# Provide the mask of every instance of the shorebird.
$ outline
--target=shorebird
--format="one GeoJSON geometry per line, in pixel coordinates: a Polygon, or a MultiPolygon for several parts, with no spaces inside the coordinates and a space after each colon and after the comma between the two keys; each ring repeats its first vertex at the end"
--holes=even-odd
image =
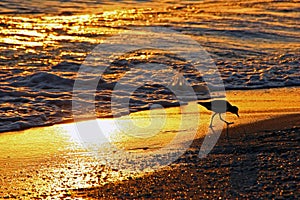
{"type": "Polygon", "coordinates": [[[199,102],[197,103],[203,106],[207,109],[212,111],[215,112],[211,118],[210,126],[209,127],[213,128],[212,123],[214,118],[216,114],[219,114],[220,119],[226,123],[228,125],[233,124],[233,122],[228,122],[223,119],[221,115],[223,113],[230,112],[237,115],[239,117],[238,111],[238,107],[234,106],[231,105],[228,101],[224,100],[212,100],[214,101],[206,102],[199,102]]]}

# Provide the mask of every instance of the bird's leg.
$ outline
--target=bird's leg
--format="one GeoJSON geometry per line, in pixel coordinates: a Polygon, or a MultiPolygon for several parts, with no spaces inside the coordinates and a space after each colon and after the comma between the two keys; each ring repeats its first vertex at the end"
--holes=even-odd
{"type": "Polygon", "coordinates": [[[229,127],[229,124],[227,124],[226,131],[226,135],[228,141],[229,139],[229,129],[228,131],[229,127]]]}
{"type": "Polygon", "coordinates": [[[233,124],[233,122],[228,122],[222,118],[221,113],[219,113],[219,118],[223,121],[228,125],[233,124]]]}
{"type": "Polygon", "coordinates": [[[214,113],[212,117],[211,118],[210,126],[208,127],[212,128],[213,127],[212,124],[214,118],[217,113],[214,113]]]}

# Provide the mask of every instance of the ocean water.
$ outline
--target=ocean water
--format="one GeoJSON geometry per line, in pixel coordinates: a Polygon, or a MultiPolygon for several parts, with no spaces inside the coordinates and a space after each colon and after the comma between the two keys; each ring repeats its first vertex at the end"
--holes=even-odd
{"type": "MultiPolygon", "coordinates": [[[[139,0],[134,1],[62,0],[31,1],[5,0],[0,3],[0,132],[23,129],[35,126],[49,125],[73,120],[73,112],[88,118],[92,116],[103,117],[119,116],[140,110],[148,109],[155,103],[166,107],[180,105],[179,96],[172,91],[172,87],[176,87],[187,102],[193,98],[183,92],[192,87],[197,99],[205,99],[215,96],[223,89],[251,89],[300,86],[299,60],[300,56],[300,6],[298,1],[271,0],[251,1],[173,1],[166,0],[156,1],[139,0]],[[200,71],[181,55],[170,51],[161,51],[166,43],[161,43],[161,48],[144,48],[146,43],[153,37],[158,38],[157,45],[165,36],[166,30],[170,31],[168,37],[169,43],[179,46],[183,43],[181,36],[195,42],[192,47],[180,52],[193,56],[195,43],[207,53],[206,60],[200,59],[202,67],[200,71]],[[137,48],[111,60],[109,56],[103,59],[111,61],[104,71],[103,60],[93,60],[95,66],[89,66],[87,59],[89,55],[97,56],[93,51],[107,41],[119,47],[125,47],[134,44],[137,48]],[[72,107],[74,101],[90,101],[88,105],[95,105],[92,110],[88,107],[72,107]],[[134,35],[150,28],[155,27],[149,30],[161,30],[152,35],[134,35]],[[125,32],[132,34],[117,41],[110,39],[125,32]],[[91,87],[74,88],[75,83],[87,84],[91,82],[91,87]],[[121,104],[129,100],[127,111],[121,104]],[[112,104],[112,93],[117,101],[112,104]],[[115,86],[120,86],[117,91],[115,86]]],[[[96,52],[100,55],[105,45],[96,52]]],[[[103,53],[97,58],[103,58],[103,53]]]]}

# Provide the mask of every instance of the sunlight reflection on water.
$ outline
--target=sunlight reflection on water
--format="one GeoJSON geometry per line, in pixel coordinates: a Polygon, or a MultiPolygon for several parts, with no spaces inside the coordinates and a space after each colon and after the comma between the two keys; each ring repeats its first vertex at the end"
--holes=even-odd
{"type": "MultiPolygon", "coordinates": [[[[179,108],[171,108],[162,110],[158,109],[152,111],[152,113],[145,111],[122,117],[118,119],[101,119],[78,122],[87,126],[96,124],[101,128],[102,134],[97,134],[100,132],[89,132],[94,134],[82,139],[82,135],[78,135],[76,128],[78,124],[74,123],[57,125],[48,127],[34,128],[17,133],[8,133],[0,135],[0,143],[1,147],[0,158],[0,181],[4,176],[13,180],[13,184],[7,183],[0,186],[0,188],[5,187],[7,193],[15,192],[29,196],[37,194],[48,196],[57,196],[66,194],[71,189],[85,188],[102,185],[108,182],[122,180],[134,176],[139,176],[152,168],[149,168],[144,171],[137,171],[133,168],[131,170],[112,168],[112,165],[106,165],[110,162],[120,162],[121,165],[131,165],[122,154],[116,153],[116,149],[138,155],[143,155],[143,151],[155,153],[156,148],[161,148],[173,139],[174,135],[181,131],[178,126],[181,121],[180,112],[184,112],[188,112],[192,119],[193,111],[187,108],[181,111],[179,108]],[[133,120],[135,125],[144,129],[143,133],[134,133],[133,127],[119,126],[115,124],[115,120],[121,120],[125,122],[129,120],[133,120]],[[145,126],[144,121],[150,122],[149,118],[154,116],[159,119],[166,111],[167,115],[165,126],[161,129],[161,123],[157,121],[151,121],[151,126],[145,126]],[[154,130],[156,125],[159,125],[160,132],[155,135],[147,129],[154,130]],[[31,191],[31,195],[27,195],[27,191],[31,191]],[[93,151],[97,151],[96,157],[93,151]],[[22,188],[30,188],[25,190],[22,188]]],[[[177,142],[173,148],[168,151],[174,151],[182,145],[177,142]]],[[[156,154],[160,159],[164,160],[164,156],[167,156],[167,151],[163,154],[156,154]]],[[[197,128],[198,123],[191,123],[197,128]]],[[[136,162],[136,165],[145,164],[136,162]]],[[[93,130],[100,130],[97,127],[93,130]]],[[[186,130],[182,133],[187,134],[186,130]]]]}

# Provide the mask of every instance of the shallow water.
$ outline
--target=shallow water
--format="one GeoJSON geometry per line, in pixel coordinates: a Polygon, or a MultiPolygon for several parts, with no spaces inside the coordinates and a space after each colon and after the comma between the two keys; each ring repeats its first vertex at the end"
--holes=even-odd
{"type": "MultiPolygon", "coordinates": [[[[176,107],[175,108],[165,109],[169,116],[159,132],[152,136],[158,127],[146,127],[149,122],[149,115],[148,111],[135,113],[131,116],[132,120],[143,128],[144,132],[137,132],[137,127],[133,130],[127,123],[128,119],[127,116],[117,119],[99,119],[77,123],[62,124],[46,127],[33,128],[16,132],[4,133],[0,135],[0,198],[17,198],[21,199],[44,198],[59,199],[61,198],[72,197],[73,190],[78,190],[82,192],[87,188],[99,186],[112,182],[116,182],[143,175],[144,173],[153,171],[175,160],[185,152],[187,144],[182,143],[191,143],[198,124],[195,120],[197,117],[198,112],[192,112],[187,105],[185,111],[190,122],[189,130],[179,125],[181,121],[180,109],[176,107]],[[87,127],[95,122],[101,129],[86,129],[86,134],[82,135],[78,133],[78,124],[87,127]],[[121,128],[115,124],[117,120],[122,121],[126,127],[121,128]]],[[[162,110],[156,110],[153,114],[159,116],[163,114],[162,110]]]]}
{"type": "MultiPolygon", "coordinates": [[[[267,0],[259,1],[180,1],[176,3],[171,1],[75,1],[27,1],[1,1],[0,6],[0,81],[0,128],[1,132],[57,123],[72,120],[72,99],[84,102],[95,95],[95,100],[86,107],[77,108],[73,106],[73,110],[82,118],[119,116],[140,110],[148,109],[154,104],[160,104],[164,106],[176,106],[189,100],[180,101],[170,89],[173,85],[179,90],[186,91],[186,85],[192,86],[197,99],[204,99],[218,94],[213,93],[223,88],[218,83],[219,77],[215,70],[210,71],[208,66],[200,72],[184,58],[171,52],[162,52],[155,49],[142,49],[128,53],[113,61],[100,80],[98,74],[88,70],[80,77],[82,81],[98,82],[97,90],[84,91],[76,90],[73,94],[73,85],[78,79],[78,70],[86,70],[81,65],[93,49],[116,35],[136,28],[157,27],[174,31],[199,43],[213,60],[226,89],[250,89],[295,86],[300,85],[299,60],[299,17],[300,6],[296,2],[267,0]],[[114,93],[116,99],[125,99],[130,96],[129,108],[127,110],[117,100],[111,111],[111,97],[114,87],[122,80],[122,87],[114,93]],[[142,85],[131,93],[126,89],[136,85],[142,85]],[[156,70],[149,70],[149,63],[159,66],[156,70]],[[151,78],[151,82],[144,82],[146,76],[151,78]],[[90,110],[89,105],[95,106],[90,110]],[[121,79],[125,75],[126,79],[121,79]]],[[[135,45],[142,46],[150,37],[142,36],[135,45]]],[[[177,38],[171,42],[179,46],[182,41],[177,38]]],[[[127,45],[126,40],[120,40],[119,45],[127,45]]],[[[188,49],[189,54],[195,49],[188,49]]],[[[190,95],[183,93],[185,97],[190,95]]]]}

